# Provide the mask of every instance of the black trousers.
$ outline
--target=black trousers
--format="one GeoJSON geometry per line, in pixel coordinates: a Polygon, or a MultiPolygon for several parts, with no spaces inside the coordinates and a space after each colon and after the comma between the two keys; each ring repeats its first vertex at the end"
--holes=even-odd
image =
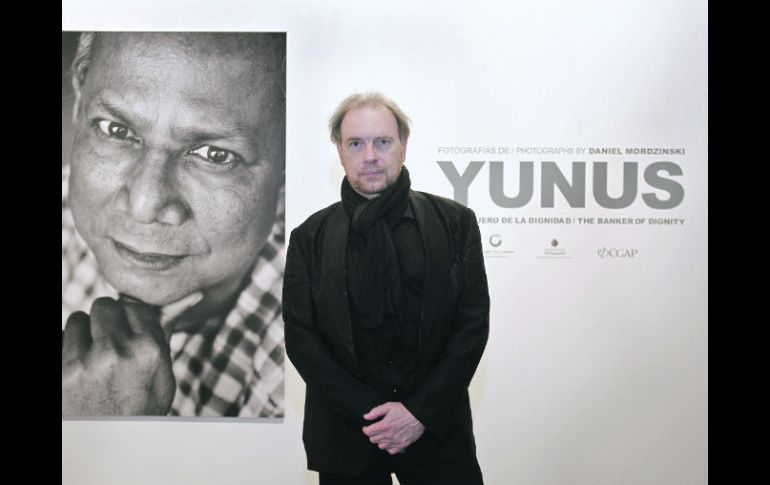
{"type": "Polygon", "coordinates": [[[392,485],[391,473],[395,473],[401,485],[483,485],[482,473],[476,457],[472,456],[463,461],[441,461],[428,459],[422,454],[410,454],[409,447],[404,454],[390,455],[373,445],[370,454],[369,463],[360,475],[348,477],[326,473],[319,473],[319,485],[392,485]]]}

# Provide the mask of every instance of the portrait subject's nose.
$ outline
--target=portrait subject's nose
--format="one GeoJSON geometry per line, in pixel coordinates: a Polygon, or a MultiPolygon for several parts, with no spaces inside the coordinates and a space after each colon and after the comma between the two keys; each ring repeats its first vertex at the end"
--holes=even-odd
{"type": "Polygon", "coordinates": [[[160,150],[147,149],[146,153],[136,163],[129,174],[125,184],[123,197],[128,212],[132,219],[139,223],[148,224],[155,222],[170,225],[181,225],[189,216],[189,208],[182,198],[174,174],[175,154],[160,150]]]}

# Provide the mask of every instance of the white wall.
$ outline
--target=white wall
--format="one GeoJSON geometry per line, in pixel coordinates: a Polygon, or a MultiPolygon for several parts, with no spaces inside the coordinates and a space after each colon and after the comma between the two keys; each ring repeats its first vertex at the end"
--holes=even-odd
{"type": "MultiPolygon", "coordinates": [[[[482,237],[488,250],[487,263],[492,299],[490,342],[471,389],[479,457],[488,484],[520,483],[530,485],[702,484],[707,482],[707,6],[705,1],[478,2],[396,1],[367,6],[351,1],[224,2],[144,1],[106,6],[105,2],[64,0],[61,27],[66,30],[268,30],[288,32],[287,226],[292,229],[311,213],[337,199],[342,172],[324,126],[337,103],[352,91],[377,89],[394,98],[414,121],[407,155],[414,188],[452,197],[452,187],[435,162],[451,159],[461,172],[471,160],[504,161],[506,193],[516,195],[518,161],[535,161],[537,181],[540,161],[554,161],[569,177],[571,161],[588,162],[587,207],[571,209],[557,193],[555,209],[540,208],[537,183],[533,202],[519,209],[502,209],[489,200],[488,162],[470,188],[468,205],[481,217],[612,217],[685,219],[682,226],[482,223],[482,237]],[[654,161],[669,160],[682,167],[683,203],[670,210],[651,209],[640,198],[623,210],[602,209],[591,197],[591,161],[609,161],[611,195],[620,194],[620,162],[637,161],[642,170],[654,161]],[[437,151],[442,146],[527,147],[684,147],[685,156],[629,156],[445,155],[437,151]],[[600,258],[596,251],[605,248],[635,249],[634,258],[600,258]],[[566,258],[542,258],[555,238],[566,258]],[[503,242],[498,248],[487,244],[493,233],[503,242]]],[[[62,421],[62,483],[312,484],[316,476],[306,471],[300,435],[304,385],[288,363],[286,417],[283,423],[124,421],[62,421]]],[[[651,189],[640,178],[640,192],[665,193],[651,189]]]]}

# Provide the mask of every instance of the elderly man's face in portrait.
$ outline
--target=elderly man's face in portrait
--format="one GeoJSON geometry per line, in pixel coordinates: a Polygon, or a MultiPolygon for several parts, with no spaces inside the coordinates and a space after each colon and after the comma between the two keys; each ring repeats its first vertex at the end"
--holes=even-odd
{"type": "Polygon", "coordinates": [[[247,48],[241,40],[209,34],[138,34],[99,34],[80,94],[71,163],[70,202],[76,226],[94,253],[108,281],[121,292],[155,304],[167,304],[196,291],[232,291],[252,266],[272,227],[283,174],[283,132],[280,102],[282,84],[275,80],[281,61],[270,48],[247,48]]]}

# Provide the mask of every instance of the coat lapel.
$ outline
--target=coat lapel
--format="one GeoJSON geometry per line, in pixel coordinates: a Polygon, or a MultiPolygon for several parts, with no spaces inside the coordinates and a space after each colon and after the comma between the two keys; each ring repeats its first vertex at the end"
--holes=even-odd
{"type": "Polygon", "coordinates": [[[440,215],[423,193],[412,191],[411,196],[416,217],[424,245],[426,257],[426,268],[421,309],[420,346],[425,345],[429,340],[432,332],[445,318],[447,308],[451,302],[450,273],[454,248],[450,248],[449,238],[440,215]]]}
{"type": "Polygon", "coordinates": [[[355,363],[355,355],[353,347],[353,339],[345,274],[349,221],[342,204],[339,204],[336,209],[330,215],[324,232],[321,271],[321,294],[334,321],[340,340],[349,354],[353,363],[355,363]]]}

